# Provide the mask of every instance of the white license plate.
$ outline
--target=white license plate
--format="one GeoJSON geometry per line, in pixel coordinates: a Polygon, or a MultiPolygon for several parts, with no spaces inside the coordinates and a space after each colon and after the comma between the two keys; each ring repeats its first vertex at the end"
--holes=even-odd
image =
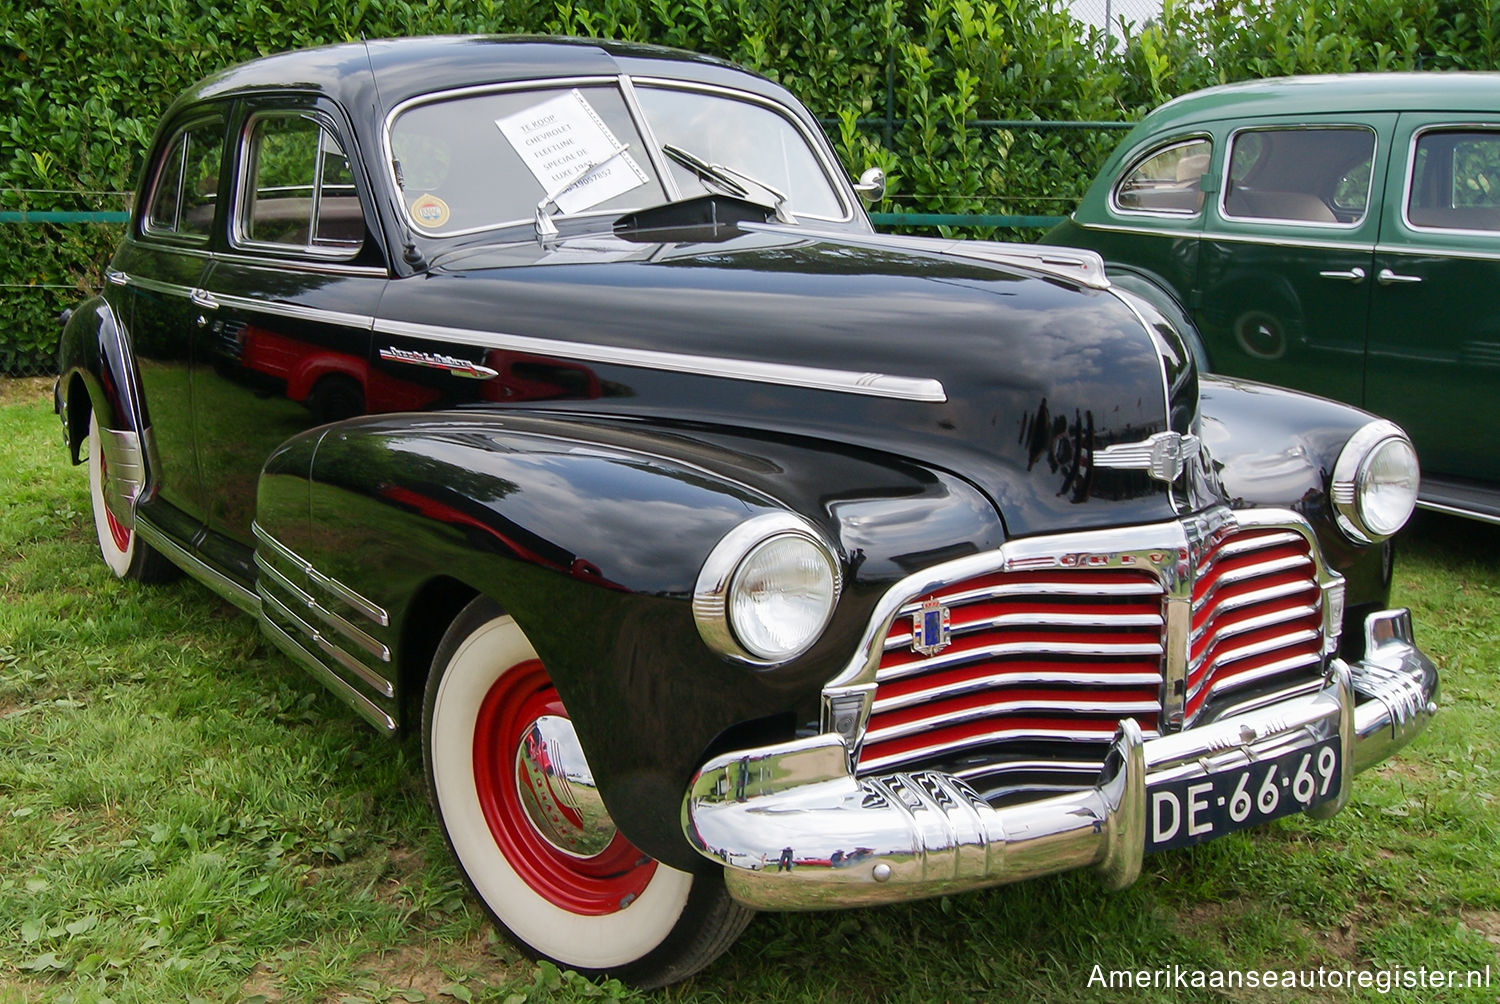
{"type": "Polygon", "coordinates": [[[1213,774],[1147,785],[1147,852],[1191,845],[1293,813],[1338,796],[1341,782],[1340,743],[1335,737],[1308,748],[1213,774]]]}

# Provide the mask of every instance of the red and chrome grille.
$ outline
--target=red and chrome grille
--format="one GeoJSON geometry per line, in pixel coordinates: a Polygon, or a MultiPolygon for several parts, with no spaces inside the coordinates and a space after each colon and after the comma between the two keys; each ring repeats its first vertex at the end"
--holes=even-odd
{"type": "Polygon", "coordinates": [[[1147,738],[1205,714],[1270,702],[1319,685],[1324,641],[1320,571],[1307,536],[1287,525],[1267,525],[1263,516],[1247,527],[1227,517],[1199,543],[1135,552],[1049,558],[1035,554],[1007,563],[1010,568],[951,582],[912,598],[896,613],[881,648],[872,703],[859,755],[861,774],[943,765],[993,791],[1067,787],[1092,783],[1120,719],[1134,718],[1147,738]],[[1176,681],[1175,702],[1164,710],[1165,680],[1176,681]],[[1181,613],[1169,630],[1169,608],[1181,613]]]}
{"type": "Polygon", "coordinates": [[[1185,719],[1191,723],[1211,698],[1260,683],[1291,677],[1315,678],[1321,667],[1323,623],[1320,588],[1308,540],[1296,531],[1272,527],[1246,529],[1218,541],[1202,558],[1195,573],[1192,594],[1192,626],[1189,646],[1185,719]]]}
{"type": "Polygon", "coordinates": [[[1125,570],[1060,569],[1041,572],[1001,573],[961,582],[918,598],[900,611],[886,640],[877,675],[878,684],[860,755],[861,771],[882,770],[978,745],[1014,740],[1111,739],[1120,718],[1135,717],[1148,735],[1157,733],[1160,711],[1163,585],[1153,573],[1125,570]],[[927,657],[913,650],[912,620],[931,599],[948,608],[952,644],[927,657]]]}

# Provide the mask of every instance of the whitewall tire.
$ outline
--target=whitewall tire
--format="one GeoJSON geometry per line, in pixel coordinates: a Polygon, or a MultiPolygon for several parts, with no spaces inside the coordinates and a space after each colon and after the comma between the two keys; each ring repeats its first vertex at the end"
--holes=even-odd
{"type": "Polygon", "coordinates": [[[531,953],[585,973],[614,975],[646,987],[685,978],[724,951],[752,915],[729,899],[719,874],[691,875],[647,858],[616,831],[601,805],[590,798],[592,781],[553,683],[521,629],[491,601],[482,598],[471,603],[448,630],[436,653],[424,700],[423,749],[430,794],[449,845],[469,885],[497,922],[531,953]],[[540,779],[569,750],[575,768],[566,775],[584,778],[583,799],[553,792],[567,783],[540,779]]]}

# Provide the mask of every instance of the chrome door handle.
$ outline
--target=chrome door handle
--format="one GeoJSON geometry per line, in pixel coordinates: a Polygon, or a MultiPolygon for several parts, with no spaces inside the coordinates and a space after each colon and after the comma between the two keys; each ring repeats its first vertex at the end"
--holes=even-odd
{"type": "Polygon", "coordinates": [[[1382,285],[1405,284],[1415,284],[1423,281],[1420,276],[1405,275],[1399,274],[1388,268],[1384,268],[1377,274],[1377,281],[1382,285]]]}
{"type": "Polygon", "coordinates": [[[190,298],[192,303],[206,310],[215,310],[219,308],[219,303],[207,290],[199,288],[195,288],[191,291],[190,298]]]}
{"type": "Polygon", "coordinates": [[[1319,276],[1326,278],[1346,281],[1356,284],[1362,282],[1366,276],[1366,271],[1360,267],[1354,267],[1348,270],[1334,270],[1320,271],[1319,276]]]}

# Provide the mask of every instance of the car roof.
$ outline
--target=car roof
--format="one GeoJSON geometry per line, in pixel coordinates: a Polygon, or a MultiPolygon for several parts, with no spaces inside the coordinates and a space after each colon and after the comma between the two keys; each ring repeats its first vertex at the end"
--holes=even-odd
{"type": "Polygon", "coordinates": [[[1459,111],[1492,112],[1500,108],[1500,73],[1432,72],[1373,73],[1272,78],[1211,87],[1169,101],[1142,119],[1142,126],[1175,125],[1233,117],[1336,113],[1428,111],[1459,111]]]}
{"type": "Polygon", "coordinates": [[[416,95],[466,87],[542,78],[652,73],[724,83],[778,97],[786,92],[764,78],[712,57],[656,46],[591,39],[520,36],[429,36],[352,42],[270,55],[228,68],[202,80],[178,101],[180,103],[258,92],[297,90],[322,92],[349,105],[367,97],[372,78],[379,103],[388,108],[416,95]]]}

